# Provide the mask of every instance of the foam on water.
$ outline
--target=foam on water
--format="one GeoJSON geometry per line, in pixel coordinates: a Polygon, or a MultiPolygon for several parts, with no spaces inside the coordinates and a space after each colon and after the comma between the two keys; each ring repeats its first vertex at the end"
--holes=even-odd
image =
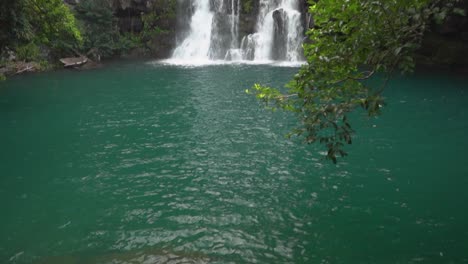
{"type": "Polygon", "coordinates": [[[307,63],[304,61],[285,61],[263,60],[194,60],[172,59],[168,59],[164,60],[158,60],[149,62],[149,64],[158,65],[170,65],[186,67],[200,67],[214,65],[267,65],[281,67],[301,67],[307,63]]]}

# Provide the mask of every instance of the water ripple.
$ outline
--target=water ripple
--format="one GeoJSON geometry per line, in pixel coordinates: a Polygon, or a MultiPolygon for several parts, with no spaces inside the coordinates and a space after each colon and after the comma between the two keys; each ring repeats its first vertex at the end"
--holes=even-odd
{"type": "MultiPolygon", "coordinates": [[[[435,114],[412,108],[415,101],[425,105],[430,103],[405,96],[404,112],[388,112],[398,117],[412,118],[411,127],[399,138],[398,120],[376,122],[378,129],[366,124],[351,148],[351,157],[337,166],[328,164],[315,146],[307,146],[298,140],[288,140],[283,136],[298,123],[291,115],[264,111],[257,101],[243,91],[256,81],[265,79],[265,84],[280,87],[297,70],[270,66],[227,65],[181,68],[172,66],[131,64],[69,77],[73,81],[57,82],[68,89],[47,89],[36,96],[38,102],[19,104],[16,115],[0,114],[5,123],[3,146],[12,150],[3,158],[16,161],[16,165],[0,164],[7,173],[0,188],[0,196],[10,203],[4,205],[5,217],[1,226],[0,262],[4,259],[12,263],[118,263],[350,263],[399,263],[424,262],[452,256],[452,260],[463,260],[462,246],[466,240],[461,234],[467,218],[460,203],[466,196],[466,169],[439,155],[440,162],[432,162],[434,154],[447,152],[446,145],[462,149],[466,144],[447,137],[443,143],[430,145],[438,150],[427,157],[427,146],[418,143],[410,150],[404,140],[411,132],[418,141],[430,132],[419,133],[411,131],[421,114],[435,114]],[[440,175],[455,175],[451,182],[447,183],[440,175]],[[53,93],[60,93],[61,100],[54,99],[53,93]],[[44,102],[55,107],[44,109],[44,102]]],[[[441,119],[461,117],[446,133],[465,127],[466,106],[450,109],[444,98],[443,111],[450,111],[445,115],[438,113],[441,119]]],[[[37,81],[49,85],[48,78],[37,81]]]]}

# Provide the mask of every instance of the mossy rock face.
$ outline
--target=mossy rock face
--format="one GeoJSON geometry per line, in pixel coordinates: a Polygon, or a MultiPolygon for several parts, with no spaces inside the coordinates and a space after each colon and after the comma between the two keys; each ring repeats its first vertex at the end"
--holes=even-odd
{"type": "Polygon", "coordinates": [[[115,12],[115,15],[119,21],[120,30],[124,32],[141,32],[143,25],[142,14],[153,14],[156,16],[161,18],[159,22],[163,25],[159,27],[174,30],[175,30],[176,22],[175,24],[176,14],[176,0],[115,0],[112,6],[115,12]]]}
{"type": "Polygon", "coordinates": [[[171,53],[174,48],[176,43],[175,38],[175,33],[173,32],[166,32],[160,34],[156,37],[147,42],[146,45],[149,50],[149,53],[151,57],[161,59],[165,58],[169,58],[171,55],[171,53]]]}
{"type": "Polygon", "coordinates": [[[175,45],[175,34],[177,26],[177,0],[114,0],[112,6],[114,10],[114,14],[118,21],[118,25],[121,32],[145,36],[144,43],[145,49],[143,53],[141,49],[132,50],[127,56],[134,57],[150,56],[157,58],[167,58],[175,45]]]}
{"type": "Polygon", "coordinates": [[[245,36],[254,33],[256,25],[258,13],[259,13],[260,5],[260,1],[258,0],[241,0],[241,9],[239,25],[239,35],[241,36],[245,36]]]}

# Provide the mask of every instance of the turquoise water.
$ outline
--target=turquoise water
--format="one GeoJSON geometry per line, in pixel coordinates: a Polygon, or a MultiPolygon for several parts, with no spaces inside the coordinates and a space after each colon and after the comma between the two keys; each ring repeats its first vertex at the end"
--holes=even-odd
{"type": "Polygon", "coordinates": [[[424,73],[394,80],[387,91],[388,105],[380,118],[368,120],[356,114],[355,121],[358,132],[354,145],[349,148],[350,156],[336,166],[323,160],[321,147],[304,145],[298,140],[288,140],[283,136],[298,123],[292,115],[267,111],[243,91],[257,81],[281,87],[298,69],[270,66],[234,65],[185,68],[140,62],[129,62],[85,72],[63,71],[16,77],[0,83],[0,263],[338,263],[468,263],[468,165],[466,161],[468,145],[468,90],[466,78],[437,73],[424,73]]]}

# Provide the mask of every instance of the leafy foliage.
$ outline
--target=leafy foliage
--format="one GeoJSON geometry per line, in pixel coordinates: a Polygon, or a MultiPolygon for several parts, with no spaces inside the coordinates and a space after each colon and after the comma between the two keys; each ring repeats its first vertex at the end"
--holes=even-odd
{"type": "Polygon", "coordinates": [[[31,61],[39,59],[40,55],[40,51],[38,46],[33,43],[28,43],[28,44],[16,47],[16,55],[19,60],[27,61],[31,61]]]}
{"type": "Polygon", "coordinates": [[[433,19],[439,22],[454,12],[460,14],[460,10],[454,9],[454,5],[458,0],[437,1],[433,0],[392,0],[384,1],[362,0],[340,0],[314,1],[310,0],[310,9],[315,21],[315,27],[307,32],[311,42],[303,45],[307,63],[287,86],[288,91],[285,95],[276,89],[256,84],[250,92],[256,93],[257,98],[268,104],[296,113],[303,124],[291,134],[304,135],[307,144],[318,142],[325,145],[328,151],[326,157],[336,163],[338,158],[348,155],[344,150],[345,144],[351,144],[354,132],[348,119],[349,114],[358,108],[365,110],[370,117],[379,114],[384,103],[382,93],[393,73],[398,72],[407,73],[412,72],[415,66],[413,58],[414,53],[419,47],[425,32],[430,28],[430,24],[433,19]],[[373,78],[372,82],[366,81],[377,73],[384,78],[373,78]]]}
{"type": "Polygon", "coordinates": [[[81,44],[82,40],[81,32],[78,29],[75,18],[70,9],[64,4],[62,0],[28,0],[26,1],[31,17],[31,22],[35,29],[34,32],[34,37],[37,42],[48,46],[57,51],[67,52],[77,47],[81,44]]]}
{"type": "Polygon", "coordinates": [[[14,1],[0,1],[0,48],[2,49],[6,46],[11,45],[14,40],[22,40],[31,39],[32,35],[32,26],[29,19],[26,9],[25,0],[18,0],[14,1]]]}
{"type": "Polygon", "coordinates": [[[73,48],[77,47],[81,44],[82,38],[74,17],[70,9],[60,0],[17,0],[13,1],[2,1],[1,5],[0,18],[1,27],[0,31],[1,49],[8,45],[18,46],[20,50],[26,45],[31,50],[33,44],[39,46],[41,45],[49,47],[52,51],[58,54],[70,52],[73,48]]]}
{"type": "Polygon", "coordinates": [[[107,58],[125,53],[134,48],[143,46],[143,41],[152,40],[170,32],[171,26],[170,20],[175,20],[177,0],[165,0],[155,1],[151,12],[142,15],[144,27],[142,32],[121,32],[118,25],[117,15],[113,7],[112,1],[104,0],[82,0],[76,5],[74,14],[62,0],[16,0],[14,1],[0,1],[0,52],[6,53],[5,46],[20,53],[19,59],[30,60],[37,60],[46,58],[38,58],[41,52],[55,58],[67,55],[78,55],[75,53],[91,53],[97,57],[107,58]],[[52,53],[42,52],[43,51],[52,51],[52,53]]]}
{"type": "Polygon", "coordinates": [[[158,22],[162,18],[155,13],[149,13],[144,15],[143,14],[142,18],[144,26],[143,30],[141,33],[141,35],[144,40],[148,40],[156,37],[161,34],[167,33],[168,30],[160,27],[158,22]]]}
{"type": "Polygon", "coordinates": [[[96,50],[98,54],[104,58],[107,58],[125,53],[134,48],[141,46],[144,34],[137,34],[130,32],[120,32],[118,25],[118,22],[113,9],[109,1],[103,0],[82,0],[76,8],[77,14],[77,18],[82,22],[82,26],[85,38],[83,48],[85,52],[92,49],[96,50]]]}
{"type": "Polygon", "coordinates": [[[165,0],[163,6],[153,5],[153,10],[147,13],[142,16],[143,25],[143,30],[140,34],[143,42],[146,42],[152,39],[154,39],[164,34],[168,34],[172,29],[171,25],[167,23],[172,20],[176,18],[177,0],[165,0]]]}
{"type": "Polygon", "coordinates": [[[83,46],[83,51],[88,51],[93,48],[97,50],[98,53],[104,57],[109,57],[115,55],[120,49],[119,45],[120,41],[120,36],[118,26],[111,7],[108,1],[102,0],[82,0],[76,8],[77,17],[82,23],[82,28],[85,36],[83,46]]]}

